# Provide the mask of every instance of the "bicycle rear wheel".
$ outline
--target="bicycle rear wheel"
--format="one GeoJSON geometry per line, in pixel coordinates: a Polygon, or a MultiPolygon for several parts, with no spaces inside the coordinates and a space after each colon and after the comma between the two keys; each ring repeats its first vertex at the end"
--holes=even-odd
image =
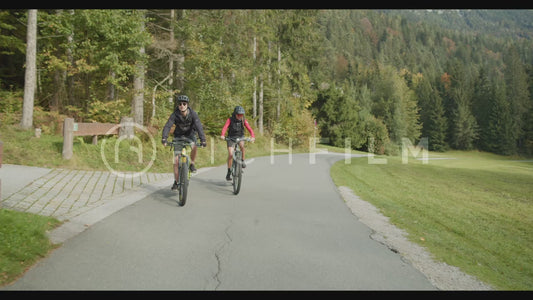
{"type": "Polygon", "coordinates": [[[186,202],[187,198],[188,191],[189,177],[189,167],[188,158],[186,162],[181,162],[179,168],[179,186],[178,205],[180,206],[184,206],[186,202]]]}
{"type": "Polygon", "coordinates": [[[239,193],[241,187],[242,177],[242,168],[241,157],[240,152],[236,152],[235,155],[233,162],[233,191],[235,195],[239,193]]]}

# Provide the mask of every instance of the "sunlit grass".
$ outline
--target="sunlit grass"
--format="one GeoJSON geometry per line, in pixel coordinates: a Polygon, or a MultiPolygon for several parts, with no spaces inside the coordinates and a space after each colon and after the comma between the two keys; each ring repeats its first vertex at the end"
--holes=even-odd
{"type": "Polygon", "coordinates": [[[516,161],[511,158],[485,153],[452,151],[448,153],[430,154],[430,157],[440,156],[447,159],[430,160],[424,165],[421,160],[410,159],[407,164],[403,164],[400,157],[381,157],[387,159],[387,164],[369,164],[368,157],[351,159],[351,164],[346,164],[342,161],[335,164],[330,172],[337,185],[350,187],[358,196],[379,208],[383,214],[389,217],[394,224],[408,232],[411,240],[425,246],[437,259],[458,267],[499,289],[514,290],[533,289],[533,205],[533,163],[516,161]]]}
{"type": "Polygon", "coordinates": [[[17,278],[24,270],[32,265],[39,259],[46,256],[50,250],[54,248],[46,235],[46,231],[50,230],[60,223],[52,217],[41,216],[28,213],[13,211],[0,208],[0,286],[17,278]]]}
{"type": "MultiPolygon", "coordinates": [[[[63,144],[63,136],[42,134],[40,138],[36,138],[33,131],[19,129],[15,126],[4,125],[0,129],[0,139],[3,143],[3,163],[11,164],[57,168],[66,168],[84,170],[101,170],[105,171],[112,170],[124,172],[146,172],[165,173],[172,172],[172,153],[169,147],[164,147],[161,143],[161,132],[151,137],[143,133],[136,134],[140,138],[130,139],[120,139],[116,136],[99,136],[97,144],[93,145],[90,137],[74,137],[72,158],[68,160],[64,159],[62,154],[63,144]]],[[[207,136],[207,147],[203,148],[199,147],[197,153],[196,164],[198,168],[217,166],[224,164],[227,158],[227,149],[226,142],[217,137],[207,136]]],[[[270,136],[256,137],[255,143],[246,143],[246,158],[269,155],[271,150],[270,136]]],[[[276,143],[277,150],[287,147],[276,143]]],[[[293,149],[295,152],[302,151],[301,147],[293,149]]]]}

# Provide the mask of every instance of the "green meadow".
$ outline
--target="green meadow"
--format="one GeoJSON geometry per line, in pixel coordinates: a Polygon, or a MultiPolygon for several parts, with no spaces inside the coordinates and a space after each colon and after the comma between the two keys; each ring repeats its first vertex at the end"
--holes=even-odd
{"type": "Polygon", "coordinates": [[[508,290],[533,290],[533,209],[533,160],[529,160],[478,152],[449,151],[444,153],[429,152],[429,159],[424,162],[421,155],[409,156],[404,164],[401,156],[394,157],[354,158],[347,164],[343,159],[335,164],[330,171],[336,185],[350,187],[356,195],[375,206],[397,226],[408,232],[410,240],[423,246],[434,255],[435,259],[460,268],[463,272],[473,275],[497,289],[508,290]]]}

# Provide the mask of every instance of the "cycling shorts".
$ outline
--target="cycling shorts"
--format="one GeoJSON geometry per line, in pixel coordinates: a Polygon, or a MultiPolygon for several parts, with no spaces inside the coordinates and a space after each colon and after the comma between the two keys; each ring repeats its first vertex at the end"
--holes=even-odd
{"type": "Polygon", "coordinates": [[[234,147],[234,146],[236,143],[235,139],[240,138],[244,138],[244,136],[239,137],[235,136],[233,137],[229,137],[229,139],[227,141],[227,145],[228,149],[230,147],[234,147]]]}

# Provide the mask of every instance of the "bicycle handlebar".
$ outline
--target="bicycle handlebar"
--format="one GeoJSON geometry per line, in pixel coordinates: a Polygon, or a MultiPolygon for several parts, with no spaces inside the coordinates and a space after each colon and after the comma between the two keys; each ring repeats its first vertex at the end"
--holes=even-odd
{"type": "Polygon", "coordinates": [[[178,144],[189,144],[191,147],[194,143],[197,146],[202,146],[201,142],[195,141],[186,137],[177,137],[179,138],[175,138],[171,141],[167,141],[167,146],[174,147],[178,144]]]}
{"type": "Polygon", "coordinates": [[[240,138],[232,138],[226,137],[225,140],[227,141],[231,141],[229,140],[233,141],[237,142],[237,143],[241,141],[245,141],[250,142],[252,139],[248,137],[240,138]]]}

